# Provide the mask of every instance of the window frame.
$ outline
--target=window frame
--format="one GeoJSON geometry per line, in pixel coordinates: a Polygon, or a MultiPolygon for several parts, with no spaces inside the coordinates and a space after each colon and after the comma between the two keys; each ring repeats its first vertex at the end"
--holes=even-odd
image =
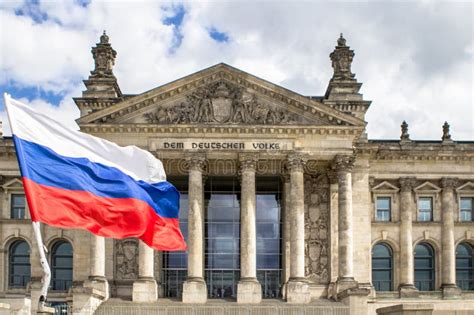
{"type": "Polygon", "coordinates": [[[460,194],[459,199],[459,222],[474,222],[474,196],[470,195],[466,195],[460,194]],[[462,205],[462,199],[470,199],[471,201],[471,206],[470,210],[471,220],[463,220],[462,217],[463,210],[462,205]]]}
{"type": "Polygon", "coordinates": [[[431,292],[436,290],[437,286],[437,260],[436,258],[437,252],[435,249],[435,247],[428,242],[423,241],[416,244],[413,249],[413,266],[414,284],[417,289],[422,292],[431,292]],[[424,246],[429,249],[431,253],[431,257],[425,256],[421,256],[416,257],[416,246],[424,246]],[[417,258],[420,259],[424,259],[431,258],[431,268],[417,268],[416,265],[417,258]],[[429,280],[417,280],[416,273],[417,269],[423,271],[429,270],[431,274],[429,280]],[[429,290],[422,290],[417,286],[417,282],[429,282],[429,290]]]}
{"type": "Polygon", "coordinates": [[[463,241],[458,244],[457,244],[455,252],[455,266],[456,272],[455,270],[456,278],[456,284],[461,290],[466,291],[470,291],[468,292],[474,291],[474,245],[466,241],[463,241]],[[458,247],[461,246],[467,246],[472,254],[469,256],[463,256],[459,257],[458,254],[458,247]],[[458,259],[461,259],[459,258],[467,259],[465,258],[470,259],[470,265],[471,266],[467,267],[458,268],[458,259]],[[467,271],[469,275],[467,279],[458,279],[458,273],[459,269],[463,271],[467,271]],[[462,280],[462,284],[463,283],[467,282],[468,289],[464,289],[463,285],[459,285],[459,284],[462,280]]]}
{"type": "MultiPolygon", "coordinates": [[[[391,245],[386,242],[382,241],[373,245],[371,249],[371,280],[375,291],[379,293],[382,292],[392,292],[394,291],[395,283],[395,268],[394,263],[395,259],[395,253],[391,245]],[[375,270],[384,271],[389,271],[390,275],[390,289],[389,291],[385,291],[377,290],[373,276],[374,266],[373,262],[374,260],[373,251],[376,246],[384,246],[389,252],[390,256],[388,257],[374,257],[377,259],[389,259],[390,263],[390,267],[388,268],[381,268],[375,270]]],[[[387,280],[383,281],[387,282],[387,280]]],[[[377,283],[379,282],[381,281],[377,281],[377,283]]]]}
{"type": "Polygon", "coordinates": [[[397,204],[398,202],[398,194],[401,189],[386,180],[378,180],[372,177],[370,177],[371,182],[380,181],[378,184],[371,187],[372,203],[372,223],[390,223],[399,220],[399,208],[397,204]],[[386,197],[390,198],[390,219],[387,221],[379,221],[377,218],[377,198],[386,197]]]}
{"type": "Polygon", "coordinates": [[[28,212],[26,196],[24,193],[18,192],[11,192],[9,195],[10,215],[10,219],[23,220],[27,219],[27,214],[28,212]],[[14,204],[15,197],[19,197],[22,196],[24,200],[24,205],[22,210],[23,212],[23,216],[21,217],[14,217],[14,210],[15,210],[14,206],[13,202],[14,204]]]}
{"type": "Polygon", "coordinates": [[[28,284],[31,280],[31,246],[26,240],[21,238],[17,238],[12,241],[8,247],[7,256],[8,266],[6,278],[7,286],[8,290],[27,290],[28,284]],[[22,286],[16,286],[12,285],[12,273],[13,269],[12,254],[12,249],[21,243],[25,243],[28,247],[28,255],[15,255],[17,256],[21,256],[25,257],[28,256],[28,263],[21,263],[21,265],[29,265],[29,275],[20,275],[23,277],[27,276],[29,278],[28,281],[24,281],[25,279],[21,280],[25,282],[22,286]]]}
{"type": "Polygon", "coordinates": [[[380,195],[375,196],[375,217],[374,221],[377,222],[392,222],[393,204],[393,199],[391,195],[380,194],[380,195]],[[378,205],[378,200],[380,199],[387,199],[389,200],[388,216],[388,220],[380,220],[378,217],[379,210],[378,205]]]}
{"type": "Polygon", "coordinates": [[[417,197],[417,222],[434,222],[434,211],[435,201],[435,197],[434,197],[430,195],[420,195],[418,196],[417,197]],[[421,211],[420,203],[421,199],[430,199],[430,213],[429,211],[430,216],[430,220],[421,220],[420,217],[421,213],[429,213],[426,211],[421,211]]]}
{"type": "MultiPolygon", "coordinates": [[[[50,251],[49,260],[51,271],[51,277],[50,290],[54,292],[68,292],[71,287],[74,280],[74,248],[71,241],[64,239],[58,239],[51,243],[50,251]],[[55,281],[61,280],[62,281],[68,281],[70,280],[58,279],[55,280],[55,270],[58,270],[58,266],[55,265],[55,258],[57,258],[57,255],[55,256],[56,251],[59,246],[66,243],[71,246],[71,268],[59,267],[59,270],[71,269],[71,276],[70,285],[65,284],[66,289],[62,289],[55,288],[55,281]]],[[[60,257],[68,257],[70,256],[60,255],[60,257]]]]}

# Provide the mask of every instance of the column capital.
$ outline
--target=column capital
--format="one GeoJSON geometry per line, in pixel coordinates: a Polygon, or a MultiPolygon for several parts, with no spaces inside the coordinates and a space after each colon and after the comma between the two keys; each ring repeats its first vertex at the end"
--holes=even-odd
{"type": "Polygon", "coordinates": [[[356,158],[354,154],[350,155],[336,155],[333,161],[332,168],[338,173],[342,173],[351,172],[355,162],[355,158],[356,158]]]}
{"type": "Polygon", "coordinates": [[[293,171],[303,171],[304,166],[306,163],[306,158],[301,154],[295,153],[297,154],[292,154],[288,155],[287,162],[287,167],[290,172],[293,171]]]}
{"type": "Polygon", "coordinates": [[[459,182],[458,178],[450,177],[443,177],[441,180],[441,185],[443,189],[443,190],[448,189],[454,189],[457,187],[459,182]]]}
{"type": "Polygon", "coordinates": [[[329,181],[330,184],[338,184],[338,180],[337,173],[335,170],[330,168],[327,172],[327,177],[329,181]]]}
{"type": "Polygon", "coordinates": [[[186,163],[186,167],[190,170],[197,170],[203,172],[205,168],[207,160],[205,156],[195,154],[197,155],[187,155],[185,158],[186,163]]]}
{"type": "Polygon", "coordinates": [[[416,184],[416,178],[414,177],[402,177],[399,179],[401,190],[401,192],[412,192],[412,191],[416,184]]]}
{"type": "Polygon", "coordinates": [[[239,156],[239,168],[240,172],[242,172],[248,170],[255,171],[257,166],[258,160],[258,155],[254,154],[242,154],[240,155],[239,156]]]}

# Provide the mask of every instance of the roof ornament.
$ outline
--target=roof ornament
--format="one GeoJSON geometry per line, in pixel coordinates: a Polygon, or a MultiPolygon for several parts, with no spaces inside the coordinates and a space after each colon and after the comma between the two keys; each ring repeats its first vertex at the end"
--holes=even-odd
{"type": "Polygon", "coordinates": [[[452,142],[451,136],[450,133],[450,125],[449,125],[446,120],[442,127],[443,131],[442,140],[444,143],[448,142],[452,142]]]}
{"type": "Polygon", "coordinates": [[[332,66],[334,70],[332,81],[355,81],[354,76],[356,75],[351,72],[351,65],[354,55],[354,51],[349,48],[346,44],[346,40],[341,33],[334,51],[330,54],[330,58],[332,62],[332,66]]]}
{"type": "Polygon", "coordinates": [[[408,123],[407,125],[406,121],[403,121],[401,125],[401,135],[400,137],[401,141],[410,141],[410,139],[408,131],[408,123]]]}
{"type": "Polygon", "coordinates": [[[95,68],[91,73],[93,78],[109,78],[113,77],[113,67],[115,62],[116,52],[111,46],[109,42],[109,38],[104,29],[103,33],[100,37],[100,43],[97,43],[95,47],[92,48],[92,53],[94,60],[95,64],[95,68]]]}
{"type": "Polygon", "coordinates": [[[107,35],[105,30],[104,29],[102,36],[100,38],[100,43],[103,44],[108,44],[109,42],[109,37],[107,35]]]}

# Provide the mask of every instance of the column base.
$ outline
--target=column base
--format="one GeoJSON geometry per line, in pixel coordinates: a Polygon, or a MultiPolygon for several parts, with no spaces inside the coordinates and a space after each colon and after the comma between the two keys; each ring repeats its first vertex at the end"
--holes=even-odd
{"type": "Polygon", "coordinates": [[[182,303],[206,303],[207,299],[207,288],[206,284],[203,279],[189,279],[183,283],[183,290],[182,303]]]}
{"type": "Polygon", "coordinates": [[[261,286],[257,279],[256,278],[252,279],[239,280],[237,288],[237,303],[257,304],[261,302],[262,297],[262,293],[261,286]]]}
{"type": "Polygon", "coordinates": [[[139,303],[152,303],[158,300],[157,284],[154,278],[140,278],[134,281],[133,285],[132,294],[132,301],[139,303]]]}
{"type": "Polygon", "coordinates": [[[455,299],[460,297],[462,290],[459,288],[454,284],[443,284],[441,287],[444,300],[445,299],[455,299]]]}
{"type": "Polygon", "coordinates": [[[368,306],[367,304],[368,296],[370,293],[370,289],[364,288],[353,287],[345,290],[338,294],[337,300],[340,301],[349,306],[350,315],[364,315],[368,314],[368,306]]]}
{"type": "Polygon", "coordinates": [[[410,284],[404,284],[399,286],[399,297],[402,298],[414,298],[419,296],[419,292],[417,288],[414,285],[410,284]]]}
{"type": "Polygon", "coordinates": [[[290,279],[286,284],[286,299],[288,303],[297,304],[305,304],[310,303],[311,299],[308,283],[303,279],[290,279]]]}
{"type": "Polygon", "coordinates": [[[91,288],[99,291],[103,293],[102,295],[104,296],[104,301],[109,299],[108,298],[110,297],[110,293],[109,284],[106,278],[104,277],[94,276],[90,276],[89,279],[84,282],[84,287],[91,288]]]}
{"type": "Polygon", "coordinates": [[[46,306],[44,306],[37,310],[36,314],[41,315],[51,314],[55,314],[55,308],[46,306]]]}
{"type": "Polygon", "coordinates": [[[339,295],[341,293],[350,289],[358,288],[358,284],[353,277],[339,277],[336,282],[335,285],[335,291],[336,295],[339,295]]]}

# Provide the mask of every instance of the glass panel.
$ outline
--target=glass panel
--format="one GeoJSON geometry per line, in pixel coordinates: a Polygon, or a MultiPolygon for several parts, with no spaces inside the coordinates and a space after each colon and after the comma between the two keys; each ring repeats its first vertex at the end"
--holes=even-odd
{"type": "Polygon", "coordinates": [[[434,263],[433,250],[429,245],[425,244],[420,244],[415,247],[414,269],[415,267],[415,286],[421,291],[427,291],[434,290],[434,263]]]}
{"type": "Polygon", "coordinates": [[[430,210],[431,212],[432,206],[432,198],[430,197],[422,197],[420,198],[419,199],[419,209],[422,210],[430,210]]]}
{"type": "Polygon", "coordinates": [[[52,282],[51,280],[53,290],[65,291],[69,289],[72,284],[73,266],[73,253],[71,243],[62,241],[57,243],[53,246],[51,263],[52,275],[52,282]]]}
{"type": "Polygon", "coordinates": [[[467,198],[461,198],[461,209],[466,210],[472,210],[473,206],[473,198],[469,198],[471,197],[467,198]]]}
{"type": "Polygon", "coordinates": [[[381,244],[378,244],[373,247],[372,254],[373,257],[391,257],[391,252],[389,248],[385,245],[381,244]]]}
{"type": "MultiPolygon", "coordinates": [[[[163,252],[163,270],[162,275],[163,291],[164,297],[177,298],[181,298],[182,296],[183,284],[187,276],[187,251],[182,251],[180,252],[163,252]]],[[[182,233],[185,240],[188,241],[188,219],[189,197],[187,190],[188,182],[188,178],[172,178],[168,180],[180,191],[180,209],[179,213],[180,227],[182,233]]]]}
{"type": "Polygon", "coordinates": [[[29,245],[24,241],[17,241],[12,244],[10,248],[9,259],[9,287],[25,288],[30,280],[31,269],[30,262],[29,245]]]}
{"type": "Polygon", "coordinates": [[[390,204],[391,198],[389,197],[378,197],[377,200],[377,209],[384,210],[389,210],[390,208],[390,204]]]}
{"type": "Polygon", "coordinates": [[[238,277],[240,266],[240,201],[240,189],[238,180],[235,178],[215,178],[211,177],[206,181],[205,192],[206,215],[205,220],[205,268],[206,280],[208,288],[208,294],[210,298],[236,297],[236,288],[239,277],[238,277]]]}
{"type": "Polygon", "coordinates": [[[257,178],[257,207],[256,211],[257,235],[257,277],[262,287],[262,298],[275,298],[280,296],[281,278],[281,220],[280,201],[281,195],[279,178],[263,177],[257,178]]]}
{"type": "Polygon", "coordinates": [[[25,218],[26,204],[25,195],[15,194],[11,196],[11,218],[14,219],[23,219],[25,218]]]}

